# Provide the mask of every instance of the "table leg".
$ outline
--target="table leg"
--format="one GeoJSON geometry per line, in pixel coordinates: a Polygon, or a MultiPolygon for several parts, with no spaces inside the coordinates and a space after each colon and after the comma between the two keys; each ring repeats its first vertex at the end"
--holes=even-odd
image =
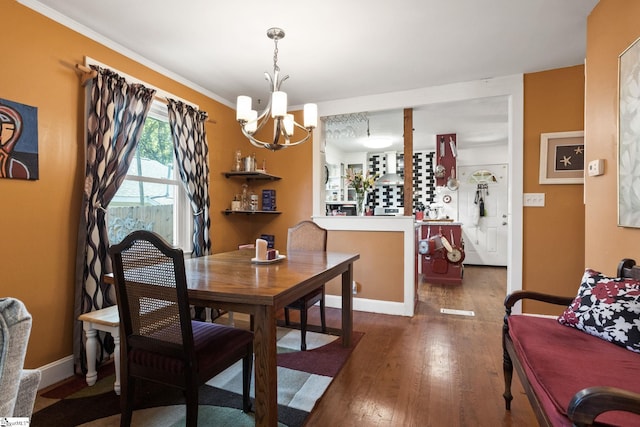
{"type": "Polygon", "coordinates": [[[277,361],[275,312],[273,306],[259,306],[254,315],[254,345],[255,361],[254,365],[255,383],[255,414],[256,426],[276,426],[278,421],[277,408],[277,361]]]}
{"type": "Polygon", "coordinates": [[[351,347],[353,316],[353,296],[352,292],[353,274],[353,263],[350,263],[347,270],[342,275],[342,347],[351,347]]]}
{"type": "Polygon", "coordinates": [[[120,379],[120,366],[121,362],[120,355],[120,341],[119,332],[111,331],[114,341],[114,357],[115,375],[114,390],[117,395],[120,395],[121,390],[120,379]]]}
{"type": "Polygon", "coordinates": [[[86,338],[86,360],[87,366],[86,381],[89,387],[95,384],[97,379],[96,363],[97,345],[97,331],[90,322],[83,322],[83,327],[86,338]]]}

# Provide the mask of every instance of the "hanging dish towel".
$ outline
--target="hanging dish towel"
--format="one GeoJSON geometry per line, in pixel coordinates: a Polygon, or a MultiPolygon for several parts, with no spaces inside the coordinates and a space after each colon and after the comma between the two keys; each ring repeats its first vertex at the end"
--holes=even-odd
{"type": "MultiPolygon", "coordinates": [[[[471,221],[472,225],[477,226],[479,223],[480,216],[478,207],[475,208],[471,210],[471,221]]],[[[478,205],[480,197],[480,192],[481,191],[477,190],[475,195],[474,204],[478,205]]]]}

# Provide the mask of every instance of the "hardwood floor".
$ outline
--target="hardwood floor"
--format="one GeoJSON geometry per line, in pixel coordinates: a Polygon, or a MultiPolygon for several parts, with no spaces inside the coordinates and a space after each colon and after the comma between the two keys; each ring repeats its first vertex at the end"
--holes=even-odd
{"type": "MultiPolygon", "coordinates": [[[[504,409],[503,390],[501,332],[506,284],[506,272],[505,268],[467,266],[464,272],[464,282],[462,286],[421,283],[419,290],[419,302],[416,314],[413,318],[360,312],[354,312],[354,330],[364,332],[364,336],[307,421],[306,427],[371,427],[375,426],[430,427],[488,427],[501,426],[526,427],[539,425],[515,372],[512,390],[514,397],[510,413],[504,409]],[[475,317],[439,313],[441,308],[474,311],[475,317]]],[[[327,323],[329,327],[340,328],[340,310],[327,308],[327,323]]],[[[311,309],[309,323],[319,325],[319,318],[317,309],[311,309]]],[[[36,410],[51,403],[48,399],[37,397],[36,410]]],[[[292,312],[292,320],[297,321],[296,314],[292,312]]]]}
{"type": "MultiPolygon", "coordinates": [[[[354,330],[366,333],[348,361],[312,413],[306,426],[449,426],[510,426],[525,427],[538,425],[518,378],[514,373],[512,411],[506,412],[502,395],[504,388],[502,369],[501,329],[504,312],[502,303],[506,292],[506,268],[467,266],[464,273],[464,282],[461,286],[421,283],[419,290],[419,302],[416,315],[411,318],[359,312],[354,312],[354,330]],[[474,311],[475,317],[439,313],[441,308],[474,311]]],[[[328,321],[330,326],[340,327],[339,310],[329,310],[328,321]]]]}

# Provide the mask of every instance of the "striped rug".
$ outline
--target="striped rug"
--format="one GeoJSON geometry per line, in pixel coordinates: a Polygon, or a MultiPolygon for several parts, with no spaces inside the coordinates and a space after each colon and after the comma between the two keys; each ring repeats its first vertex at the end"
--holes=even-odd
{"type": "MultiPolygon", "coordinates": [[[[300,331],[278,327],[278,425],[292,427],[302,426],[316,404],[340,370],[363,335],[358,332],[353,332],[353,345],[349,348],[342,348],[340,337],[307,331],[307,352],[300,352],[300,331]]],[[[34,413],[31,422],[32,427],[44,426],[49,427],[84,426],[98,427],[119,426],[120,419],[119,398],[113,391],[114,376],[112,367],[108,365],[100,370],[97,384],[88,388],[82,377],[77,377],[41,395],[37,404],[38,411],[34,413]]],[[[244,414],[241,409],[241,366],[239,362],[214,378],[200,389],[199,425],[210,425],[239,427],[255,425],[254,413],[244,414]]],[[[183,395],[178,390],[141,382],[137,391],[132,426],[181,426],[185,424],[185,408],[183,395]]],[[[254,386],[252,382],[251,396],[254,397],[254,386]]]]}

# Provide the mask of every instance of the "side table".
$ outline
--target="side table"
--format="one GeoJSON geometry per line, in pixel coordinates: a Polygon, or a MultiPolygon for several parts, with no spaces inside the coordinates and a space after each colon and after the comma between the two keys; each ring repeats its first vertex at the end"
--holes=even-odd
{"type": "Polygon", "coordinates": [[[120,335],[118,306],[114,305],[106,308],[82,314],[78,318],[83,324],[83,328],[86,338],[86,344],[87,368],[86,381],[89,386],[95,385],[97,378],[96,362],[97,346],[97,341],[96,336],[98,330],[110,333],[114,340],[114,355],[115,375],[114,390],[117,395],[120,395],[120,335]]]}

